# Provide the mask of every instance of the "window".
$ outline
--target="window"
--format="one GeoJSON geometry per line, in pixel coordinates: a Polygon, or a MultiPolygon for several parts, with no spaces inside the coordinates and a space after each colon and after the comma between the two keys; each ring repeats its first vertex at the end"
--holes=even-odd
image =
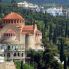
{"type": "Polygon", "coordinates": [[[13,20],[11,20],[11,23],[13,23],[13,20]]]}
{"type": "Polygon", "coordinates": [[[8,46],[7,49],[10,50],[10,46],[8,46]]]}
{"type": "Polygon", "coordinates": [[[22,52],[22,56],[23,58],[23,54],[22,52]]]}
{"type": "Polygon", "coordinates": [[[10,20],[8,20],[8,23],[10,23],[10,20]]]}
{"type": "Polygon", "coordinates": [[[14,20],[14,23],[16,23],[16,20],[14,20]]]}
{"type": "Polygon", "coordinates": [[[16,53],[14,53],[14,56],[16,56],[16,53]]]}
{"type": "Polygon", "coordinates": [[[19,21],[20,20],[17,20],[17,24],[19,21]]]}
{"type": "Polygon", "coordinates": [[[20,53],[18,53],[18,56],[20,56],[20,53]]]}
{"type": "Polygon", "coordinates": [[[7,57],[10,57],[10,53],[7,53],[7,57]]]}

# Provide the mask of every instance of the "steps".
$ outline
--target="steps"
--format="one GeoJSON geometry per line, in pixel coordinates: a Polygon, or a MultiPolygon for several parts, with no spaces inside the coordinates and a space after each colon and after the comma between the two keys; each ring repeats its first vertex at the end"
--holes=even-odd
{"type": "Polygon", "coordinates": [[[4,63],[0,63],[0,69],[16,69],[15,64],[14,66],[14,62],[2,62],[4,63]]]}

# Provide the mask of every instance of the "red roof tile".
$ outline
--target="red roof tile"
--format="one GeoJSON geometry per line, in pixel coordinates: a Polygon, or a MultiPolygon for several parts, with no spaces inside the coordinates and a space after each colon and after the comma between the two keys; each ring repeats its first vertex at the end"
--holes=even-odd
{"type": "Polygon", "coordinates": [[[4,19],[22,19],[24,18],[20,15],[14,12],[12,12],[10,13],[3,18],[4,19]]]}
{"type": "Polygon", "coordinates": [[[33,31],[34,29],[33,30],[33,25],[27,25],[23,27],[22,30],[23,31],[33,31]]]}
{"type": "Polygon", "coordinates": [[[30,34],[34,33],[33,25],[27,25],[22,28],[22,33],[25,34],[30,34]]]}

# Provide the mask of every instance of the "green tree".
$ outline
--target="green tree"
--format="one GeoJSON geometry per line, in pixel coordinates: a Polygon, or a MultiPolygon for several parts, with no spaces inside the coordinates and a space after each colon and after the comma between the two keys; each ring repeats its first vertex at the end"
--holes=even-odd
{"type": "Polygon", "coordinates": [[[64,56],[64,69],[67,69],[67,63],[66,56],[64,56]]]}
{"type": "Polygon", "coordinates": [[[68,24],[66,20],[65,27],[65,37],[69,36],[68,35],[68,24]]]}
{"type": "Polygon", "coordinates": [[[49,29],[49,41],[53,40],[52,39],[52,24],[50,24],[49,29]]]}
{"type": "Polygon", "coordinates": [[[21,64],[20,69],[24,69],[23,66],[23,61],[21,61],[21,64]]]}
{"type": "Polygon", "coordinates": [[[62,38],[60,40],[60,59],[62,63],[64,60],[64,42],[62,38]]]}
{"type": "Polygon", "coordinates": [[[51,50],[50,49],[46,49],[43,54],[43,60],[44,64],[43,68],[46,69],[62,69],[62,68],[58,62],[56,61],[58,60],[55,60],[54,56],[51,50]]]}

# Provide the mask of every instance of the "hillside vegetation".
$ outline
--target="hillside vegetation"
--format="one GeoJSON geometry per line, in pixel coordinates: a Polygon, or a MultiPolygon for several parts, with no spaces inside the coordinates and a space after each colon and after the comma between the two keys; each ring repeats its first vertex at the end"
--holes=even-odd
{"type": "MultiPolygon", "coordinates": [[[[1,15],[0,18],[2,18],[7,14],[11,12],[11,11],[16,12],[20,14],[26,19],[26,23],[27,25],[31,24],[35,25],[33,24],[37,24],[38,28],[42,33],[42,46],[43,46],[45,50],[43,51],[38,51],[38,52],[30,50],[27,52],[27,56],[30,57],[31,57],[30,62],[31,65],[34,61],[33,67],[37,66],[36,67],[36,69],[62,69],[62,64],[61,64],[64,60],[64,68],[66,69],[67,66],[69,66],[69,18],[68,18],[64,16],[60,16],[54,17],[46,13],[40,13],[42,12],[36,13],[38,12],[32,12],[31,10],[23,9],[25,8],[12,7],[6,6],[8,7],[2,7],[2,12],[0,11],[1,12],[0,15],[1,15]],[[59,64],[55,58],[54,60],[54,56],[60,57],[59,58],[61,62],[59,64]]],[[[0,22],[0,26],[1,25],[4,23],[0,22]]]]}

